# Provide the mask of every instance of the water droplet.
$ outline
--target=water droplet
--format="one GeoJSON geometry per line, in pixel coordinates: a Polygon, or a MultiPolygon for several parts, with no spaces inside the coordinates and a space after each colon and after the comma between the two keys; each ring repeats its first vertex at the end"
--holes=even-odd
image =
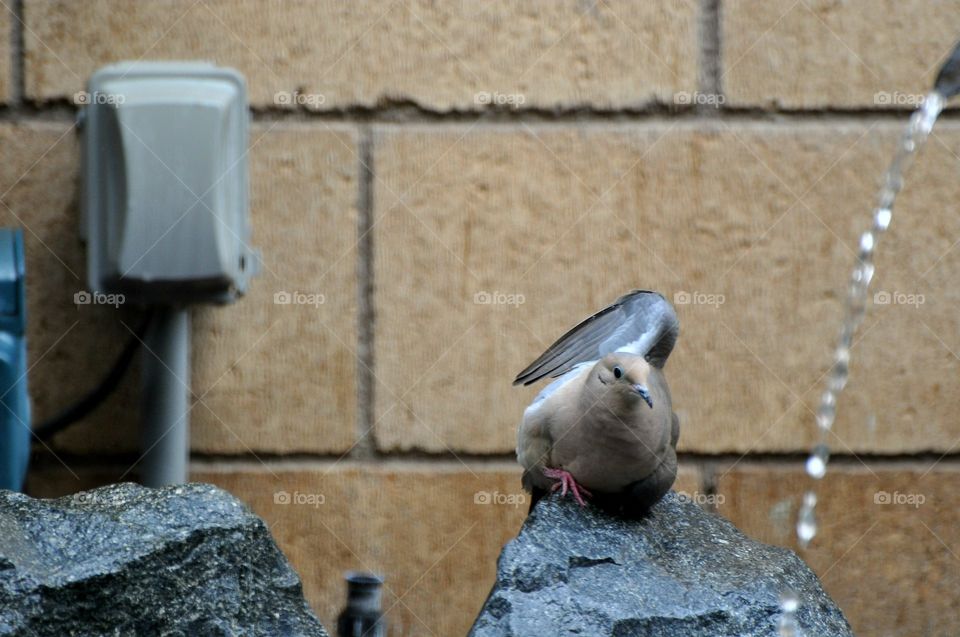
{"type": "Polygon", "coordinates": [[[835,408],[822,406],[818,410],[816,420],[817,418],[817,426],[822,430],[830,430],[835,422],[835,408]]]}
{"type": "Polygon", "coordinates": [[[799,513],[796,530],[800,546],[805,549],[816,535],[817,531],[817,526],[815,518],[815,512],[816,497],[813,492],[807,492],[804,497],[804,503],[799,513]]]}
{"type": "Polygon", "coordinates": [[[827,384],[830,390],[839,392],[843,390],[847,384],[849,376],[845,369],[843,372],[839,371],[831,372],[827,384]]]}
{"type": "Polygon", "coordinates": [[[875,238],[872,232],[868,231],[863,233],[860,240],[859,249],[860,250],[859,257],[861,261],[866,261],[872,256],[875,245],[875,238]]]}
{"type": "MultiPolygon", "coordinates": [[[[888,167],[887,175],[895,177],[902,188],[902,176],[908,171],[916,156],[916,150],[919,145],[916,140],[914,128],[909,126],[902,136],[900,145],[892,161],[888,167]]],[[[901,190],[898,186],[896,190],[901,190]]]]}
{"type": "Polygon", "coordinates": [[[849,375],[846,370],[846,366],[841,372],[839,365],[835,365],[835,371],[832,371],[828,379],[827,385],[830,390],[839,392],[844,389],[848,381],[849,375]]]}
{"type": "Polygon", "coordinates": [[[826,465],[818,455],[811,454],[806,463],[806,471],[811,477],[818,480],[823,478],[826,472],[826,465]]]}
{"type": "Polygon", "coordinates": [[[836,406],[836,394],[829,390],[824,392],[821,396],[821,402],[820,400],[822,406],[836,406]]]}
{"type": "Polygon", "coordinates": [[[882,232],[886,231],[892,218],[892,210],[889,208],[877,208],[874,217],[874,231],[882,232]]]}
{"type": "Polygon", "coordinates": [[[945,98],[939,93],[935,91],[927,95],[920,111],[922,115],[918,120],[918,130],[925,136],[930,133],[937,119],[945,104],[945,98]]]}
{"type": "Polygon", "coordinates": [[[778,628],[778,637],[802,637],[795,619],[791,617],[785,617],[780,620],[778,628]]]}
{"type": "Polygon", "coordinates": [[[848,363],[850,359],[850,351],[848,347],[840,345],[842,346],[838,346],[834,353],[834,358],[835,362],[840,363],[848,363]]]}
{"type": "Polygon", "coordinates": [[[894,194],[898,193],[902,188],[903,182],[899,167],[894,166],[894,169],[887,173],[885,177],[885,182],[884,189],[893,192],[894,194]]]}
{"type": "Polygon", "coordinates": [[[818,480],[823,478],[826,473],[829,451],[826,445],[821,444],[816,446],[806,462],[806,471],[811,477],[818,480]]]}
{"type": "Polygon", "coordinates": [[[847,323],[852,326],[855,327],[861,323],[864,317],[866,310],[865,286],[861,284],[857,284],[851,286],[848,296],[846,308],[847,314],[847,323]]]}
{"type": "Polygon", "coordinates": [[[852,346],[852,343],[854,331],[854,327],[849,322],[845,322],[842,327],[838,340],[838,347],[844,347],[848,348],[852,346]]]}
{"type": "Polygon", "coordinates": [[[783,612],[788,613],[795,613],[799,608],[799,597],[793,589],[787,588],[781,592],[780,599],[780,607],[783,612]]]}
{"type": "Polygon", "coordinates": [[[785,588],[780,595],[780,608],[782,612],[778,622],[778,637],[800,637],[799,627],[796,620],[796,613],[799,608],[800,603],[799,598],[796,592],[790,588],[785,588]]]}
{"type": "Polygon", "coordinates": [[[816,527],[815,523],[811,523],[799,522],[797,530],[799,540],[798,543],[801,549],[807,549],[810,543],[814,538],[816,534],[816,527]]]}
{"type": "Polygon", "coordinates": [[[879,207],[892,210],[897,193],[884,186],[879,193],[879,207]]]}
{"type": "Polygon", "coordinates": [[[842,391],[846,385],[849,375],[849,364],[850,352],[849,348],[841,345],[835,350],[834,363],[830,370],[827,382],[828,390],[836,394],[842,391]]]}

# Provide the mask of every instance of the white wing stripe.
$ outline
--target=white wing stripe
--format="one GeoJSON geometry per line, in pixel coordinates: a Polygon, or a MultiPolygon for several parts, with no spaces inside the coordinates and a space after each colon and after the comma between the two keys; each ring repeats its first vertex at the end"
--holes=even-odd
{"type": "Polygon", "coordinates": [[[532,412],[539,408],[548,397],[564,385],[577,377],[595,364],[596,360],[595,361],[582,362],[576,365],[570,370],[553,381],[544,388],[527,408],[525,412],[532,412]]]}

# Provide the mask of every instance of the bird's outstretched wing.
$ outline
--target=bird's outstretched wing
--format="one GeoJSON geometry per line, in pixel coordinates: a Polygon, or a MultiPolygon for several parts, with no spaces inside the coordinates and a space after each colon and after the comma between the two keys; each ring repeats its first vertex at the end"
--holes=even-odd
{"type": "Polygon", "coordinates": [[[649,363],[658,368],[663,367],[673,348],[679,332],[679,321],[671,304],[660,293],[644,290],[634,290],[624,295],[612,304],[588,318],[567,332],[516,377],[513,383],[528,385],[548,376],[555,377],[562,375],[580,363],[595,361],[612,352],[623,352],[644,356],[649,363]]]}

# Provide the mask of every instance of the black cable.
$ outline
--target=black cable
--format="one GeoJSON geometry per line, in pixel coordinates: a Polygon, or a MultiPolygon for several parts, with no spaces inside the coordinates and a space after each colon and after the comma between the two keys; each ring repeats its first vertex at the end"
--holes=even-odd
{"type": "Polygon", "coordinates": [[[96,409],[101,404],[115,391],[130,365],[141,345],[152,318],[152,312],[148,312],[135,332],[127,342],[116,361],[100,384],[80,400],[65,409],[60,413],[34,428],[33,434],[42,440],[47,440],[70,425],[80,420],[96,409]]]}

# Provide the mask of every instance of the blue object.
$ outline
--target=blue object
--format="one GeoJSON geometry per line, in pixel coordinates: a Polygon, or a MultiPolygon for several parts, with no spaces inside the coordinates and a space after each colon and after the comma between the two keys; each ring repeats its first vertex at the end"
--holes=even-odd
{"type": "Polygon", "coordinates": [[[18,491],[22,490],[28,463],[31,437],[30,408],[27,390],[27,366],[25,336],[26,315],[25,298],[25,269],[23,235],[20,229],[0,228],[0,488],[18,491]]]}

